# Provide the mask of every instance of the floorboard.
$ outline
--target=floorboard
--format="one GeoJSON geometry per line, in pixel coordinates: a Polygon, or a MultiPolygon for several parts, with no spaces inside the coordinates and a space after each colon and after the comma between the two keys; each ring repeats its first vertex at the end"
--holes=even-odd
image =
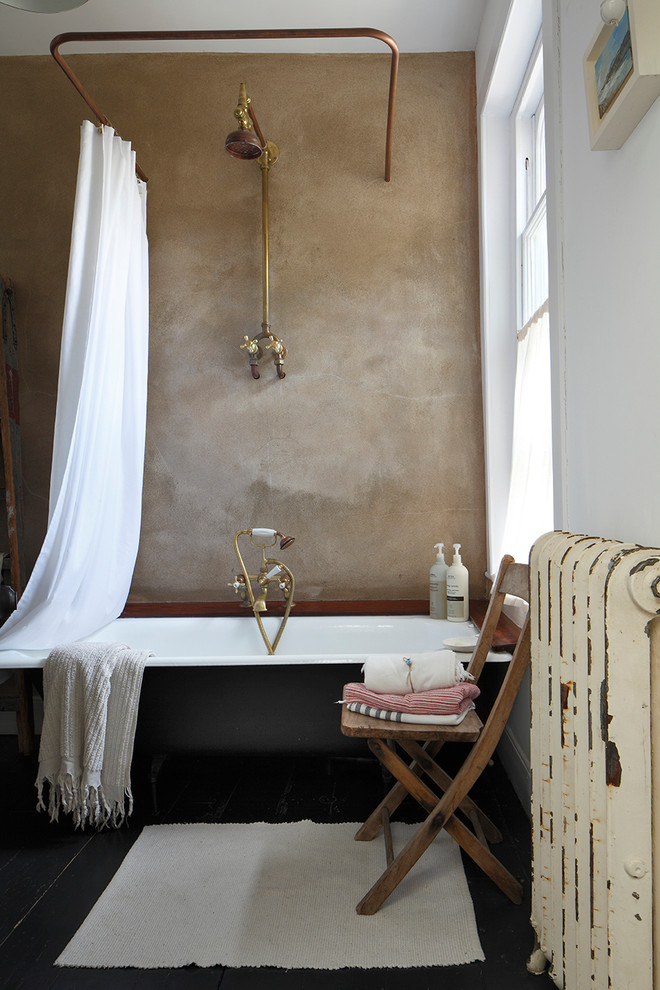
{"type": "MultiPolygon", "coordinates": [[[[217,990],[438,990],[522,990],[533,986],[538,990],[552,987],[549,977],[532,977],[524,967],[533,943],[529,919],[529,822],[499,764],[493,763],[480,780],[478,800],[503,830],[504,838],[497,855],[525,885],[525,900],[521,906],[512,905],[468,858],[465,867],[486,961],[461,967],[327,971],[266,968],[147,970],[60,969],[52,964],[86,916],[146,824],[178,822],[318,821],[362,821],[380,799],[387,784],[378,763],[370,757],[274,757],[241,761],[214,756],[166,758],[155,786],[155,810],[147,760],[136,760],[132,771],[136,809],[128,827],[100,832],[75,831],[66,819],[52,825],[45,814],[36,812],[36,759],[18,756],[15,736],[0,736],[0,764],[4,800],[0,849],[0,989],[7,990],[217,990]]],[[[407,799],[396,814],[400,820],[420,821],[419,808],[407,799]]]]}

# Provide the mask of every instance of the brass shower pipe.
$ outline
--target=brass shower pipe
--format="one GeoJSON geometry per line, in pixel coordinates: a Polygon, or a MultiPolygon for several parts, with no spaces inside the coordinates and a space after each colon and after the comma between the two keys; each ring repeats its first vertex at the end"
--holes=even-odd
{"type": "MultiPolygon", "coordinates": [[[[368,28],[320,28],[314,29],[231,30],[149,31],[101,32],[72,32],[59,34],[50,42],[50,51],[55,60],[101,124],[112,126],[109,120],[95,103],[62,55],[59,50],[63,44],[77,42],[129,41],[142,42],[177,41],[252,40],[275,40],[329,38],[371,38],[387,45],[391,51],[391,55],[384,180],[390,182],[393,118],[399,56],[398,46],[390,36],[379,30],[368,28]]],[[[137,164],[136,172],[144,182],[148,179],[137,164]]]]}
{"type": "Polygon", "coordinates": [[[264,341],[266,349],[273,349],[277,376],[281,379],[287,377],[282,366],[288,352],[282,340],[271,331],[269,299],[269,170],[278,161],[279,151],[274,143],[265,139],[259,125],[244,83],[240,83],[239,102],[233,114],[239,123],[239,129],[231,132],[225,142],[225,149],[231,156],[240,160],[256,160],[261,169],[262,203],[262,289],[263,313],[260,334],[252,339],[246,334],[240,347],[248,352],[251,373],[254,379],[260,379],[259,360],[264,356],[260,344],[264,341]]]}

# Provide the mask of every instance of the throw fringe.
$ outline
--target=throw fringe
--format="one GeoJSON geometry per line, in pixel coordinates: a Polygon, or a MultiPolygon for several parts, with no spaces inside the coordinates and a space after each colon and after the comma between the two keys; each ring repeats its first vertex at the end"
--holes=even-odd
{"type": "Polygon", "coordinates": [[[36,781],[37,791],[37,801],[36,810],[47,812],[52,823],[59,822],[60,812],[71,815],[74,827],[84,830],[87,825],[99,829],[111,827],[120,828],[133,812],[133,795],[130,786],[125,787],[121,798],[110,803],[107,799],[102,784],[83,784],[80,777],[75,778],[69,773],[41,777],[36,781]],[[48,806],[44,799],[44,784],[48,784],[48,806]]]}

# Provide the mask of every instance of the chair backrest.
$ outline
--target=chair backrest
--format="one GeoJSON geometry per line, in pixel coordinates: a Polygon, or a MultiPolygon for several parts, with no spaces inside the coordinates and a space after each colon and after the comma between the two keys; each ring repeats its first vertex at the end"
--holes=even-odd
{"type": "Polygon", "coordinates": [[[478,682],[488,654],[491,648],[495,633],[507,595],[512,595],[529,603],[529,568],[527,564],[516,563],[513,557],[509,555],[505,555],[502,560],[492,589],[488,608],[485,615],[477,645],[467,669],[478,682]]]}
{"type": "MultiPolygon", "coordinates": [[[[449,817],[486,767],[496,748],[508,719],[530,660],[530,617],[528,611],[504,678],[478,739],[473,745],[453,783],[446,793],[442,813],[449,817]]],[[[516,564],[511,556],[504,556],[491,596],[491,600],[482,629],[482,635],[491,616],[495,616],[494,625],[479,641],[486,651],[481,658],[481,666],[477,668],[480,674],[487,651],[486,646],[490,645],[506,594],[514,595],[529,602],[529,565],[516,564]]]]}

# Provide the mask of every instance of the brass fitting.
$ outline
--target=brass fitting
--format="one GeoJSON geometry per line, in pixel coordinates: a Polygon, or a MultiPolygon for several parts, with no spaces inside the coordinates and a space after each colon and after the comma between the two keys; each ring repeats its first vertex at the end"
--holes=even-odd
{"type": "Polygon", "coordinates": [[[241,82],[239,90],[239,98],[237,106],[234,112],[234,116],[239,122],[242,129],[249,130],[253,129],[248,110],[251,101],[246,92],[245,84],[241,82]]]}

